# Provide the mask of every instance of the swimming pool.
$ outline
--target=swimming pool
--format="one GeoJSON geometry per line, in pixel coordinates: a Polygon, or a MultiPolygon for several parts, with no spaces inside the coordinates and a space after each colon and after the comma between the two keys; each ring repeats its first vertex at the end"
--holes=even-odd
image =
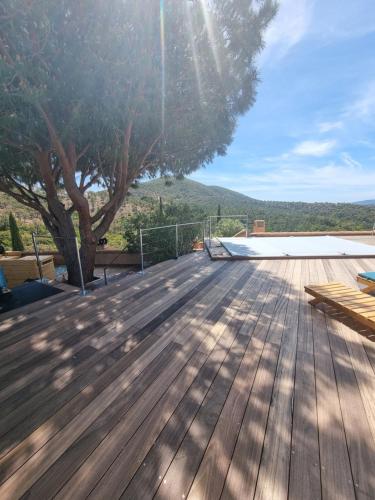
{"type": "Polygon", "coordinates": [[[325,235],[326,236],[299,236],[277,237],[224,238],[219,238],[220,242],[233,257],[254,258],[317,257],[375,257],[375,246],[369,245],[348,240],[337,237],[325,235]]]}

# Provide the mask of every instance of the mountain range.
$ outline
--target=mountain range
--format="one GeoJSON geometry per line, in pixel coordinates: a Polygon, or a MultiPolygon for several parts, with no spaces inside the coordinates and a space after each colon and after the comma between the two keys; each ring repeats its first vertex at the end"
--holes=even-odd
{"type": "Polygon", "coordinates": [[[156,179],[141,184],[130,192],[129,204],[146,203],[157,203],[161,196],[164,202],[185,203],[202,207],[209,215],[215,215],[220,204],[221,214],[249,214],[251,220],[261,219],[266,221],[266,229],[272,231],[343,230],[371,230],[375,221],[375,207],[370,204],[328,203],[287,202],[258,200],[226,188],[215,186],[207,186],[189,179],[175,180],[166,183],[164,179],[156,179]]]}
{"type": "Polygon", "coordinates": [[[366,200],[355,202],[355,204],[366,206],[373,205],[375,205],[375,199],[371,199],[373,200],[366,200]]]}

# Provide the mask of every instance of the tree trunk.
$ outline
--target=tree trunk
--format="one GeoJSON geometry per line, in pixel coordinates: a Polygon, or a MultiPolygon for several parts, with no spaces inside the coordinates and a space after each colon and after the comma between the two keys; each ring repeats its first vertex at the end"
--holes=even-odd
{"type": "Polygon", "coordinates": [[[90,234],[83,236],[81,232],[81,246],[80,253],[82,269],[83,277],[85,283],[93,281],[94,277],[95,262],[97,243],[95,237],[90,229],[90,234]]]}
{"type": "MultiPolygon", "coordinates": [[[[50,232],[59,251],[63,257],[67,268],[68,278],[68,283],[74,286],[81,286],[81,278],[75,238],[76,234],[74,226],[70,214],[62,210],[59,214],[59,222],[58,227],[43,217],[44,223],[50,232]]],[[[80,228],[81,239],[80,252],[83,278],[85,283],[92,281],[94,276],[96,248],[96,239],[89,227],[84,231],[80,228]]]]}
{"type": "MultiPolygon", "coordinates": [[[[65,248],[60,252],[63,254],[68,274],[68,283],[75,286],[81,286],[81,278],[75,240],[68,240],[67,244],[65,244],[65,248]]],[[[85,284],[92,281],[94,277],[95,260],[96,252],[96,245],[82,242],[80,249],[80,255],[83,279],[85,284]]]]}

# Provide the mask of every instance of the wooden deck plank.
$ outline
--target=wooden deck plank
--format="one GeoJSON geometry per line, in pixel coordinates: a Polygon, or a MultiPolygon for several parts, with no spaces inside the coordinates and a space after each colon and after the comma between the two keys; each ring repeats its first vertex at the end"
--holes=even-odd
{"type": "MultiPolygon", "coordinates": [[[[71,310],[70,314],[76,312],[75,317],[76,329],[72,328],[71,316],[69,316],[68,309],[64,312],[67,316],[65,323],[62,319],[47,315],[48,319],[48,326],[41,332],[39,331],[33,336],[28,335],[8,347],[3,348],[0,352],[0,361],[2,365],[0,372],[0,377],[11,368],[17,369],[19,366],[15,360],[21,357],[21,362],[25,363],[25,358],[30,359],[39,355],[43,354],[43,347],[57,336],[56,328],[53,327],[57,319],[61,328],[58,333],[59,341],[63,338],[69,338],[78,334],[82,336],[87,329],[91,329],[88,333],[92,333],[93,329],[103,327],[112,321],[116,316],[124,314],[123,301],[128,298],[131,305],[131,291],[125,290],[109,298],[101,305],[91,302],[93,308],[89,309],[85,308],[82,310],[81,305],[87,304],[87,301],[76,305],[76,309],[71,310]],[[38,351],[38,339],[41,339],[41,346],[38,351]],[[110,305],[111,315],[107,314],[110,305]],[[29,353],[31,344],[34,349],[29,353]]],[[[186,285],[194,280],[194,275],[192,276],[191,270],[188,265],[184,271],[168,284],[168,280],[163,286],[158,289],[159,294],[158,303],[161,304],[166,295],[173,295],[173,292],[181,290],[180,283],[186,285]]],[[[147,289],[142,295],[143,299],[142,302],[136,301],[132,308],[133,318],[137,313],[142,314],[144,308],[150,305],[155,305],[155,295],[147,296],[147,289]]],[[[197,268],[198,272],[209,267],[206,263],[202,262],[197,268]]],[[[141,293],[136,290],[136,294],[141,293]]],[[[125,313],[129,314],[129,310],[125,313]]]]}
{"type": "Polygon", "coordinates": [[[314,358],[313,351],[312,326],[311,309],[306,300],[307,295],[304,291],[304,284],[310,282],[311,277],[310,266],[303,266],[301,271],[298,335],[293,404],[293,414],[290,470],[289,477],[289,497],[293,500],[303,499],[319,500],[321,496],[320,463],[318,433],[314,358]],[[310,309],[306,312],[306,305],[310,309]]]}
{"type": "MultiPolygon", "coordinates": [[[[45,341],[44,336],[45,332],[41,333],[40,343],[43,350],[48,350],[39,355],[37,344],[31,337],[25,344],[24,349],[29,352],[25,355],[20,354],[15,364],[5,366],[0,372],[2,379],[2,388],[0,392],[0,401],[4,401],[16,390],[20,389],[56,366],[58,362],[71,356],[81,348],[90,343],[94,332],[96,339],[109,333],[121,334],[126,331],[128,336],[136,333],[143,326],[150,324],[150,318],[159,317],[160,322],[164,320],[163,310],[168,317],[169,310],[180,306],[178,300],[182,297],[187,297],[190,291],[195,289],[199,280],[212,279],[212,270],[204,267],[200,271],[199,279],[192,277],[176,290],[172,290],[160,296],[148,298],[144,307],[139,307],[139,311],[121,313],[123,306],[119,307],[119,315],[112,318],[113,310],[110,303],[110,320],[103,325],[101,319],[96,316],[95,311],[92,315],[93,319],[88,326],[80,320],[76,320],[77,331],[71,328],[67,336],[63,330],[61,335],[63,340],[59,338],[57,342],[53,341],[49,343],[45,341]]],[[[222,265],[217,268],[219,272],[222,265]]]]}
{"type": "MultiPolygon", "coordinates": [[[[151,286],[154,280],[164,276],[164,280],[178,269],[182,269],[186,266],[191,266],[192,260],[194,256],[188,255],[177,261],[167,261],[160,264],[158,266],[147,271],[147,280],[142,280],[142,277],[136,273],[126,276],[110,286],[98,289],[84,297],[73,297],[66,301],[64,300],[59,304],[48,307],[48,313],[47,318],[44,310],[38,312],[38,305],[40,302],[26,306],[15,311],[7,313],[7,316],[0,326],[0,345],[6,339],[21,332],[34,331],[34,326],[24,322],[28,315],[28,308],[33,306],[33,312],[39,320],[39,325],[44,326],[48,325],[48,316],[53,315],[61,321],[69,317],[70,308],[78,308],[82,310],[108,298],[114,296],[118,293],[124,293],[123,281],[126,280],[127,285],[126,289],[134,290],[142,288],[142,283],[147,286],[151,286]]],[[[194,262],[203,258],[203,256],[199,256],[194,262]]],[[[66,295],[59,294],[65,299],[66,295]]]]}
{"type": "MultiPolygon", "coordinates": [[[[205,448],[204,443],[209,443],[207,449],[215,450],[215,442],[219,433],[221,440],[224,436],[220,431],[222,425],[227,427],[228,418],[224,415],[233,410],[233,396],[229,395],[225,403],[225,406],[220,415],[220,419],[215,428],[215,432],[211,439],[209,439],[211,431],[208,424],[202,425],[201,420],[203,419],[204,409],[202,407],[193,422],[171,466],[170,464],[176,451],[175,445],[169,448],[170,452],[168,457],[163,454],[163,464],[158,476],[154,475],[151,482],[147,476],[147,470],[141,468],[129,487],[124,494],[124,497],[132,497],[137,489],[153,495],[159,486],[158,495],[170,497],[174,497],[187,494],[177,490],[184,490],[188,491],[205,448]],[[187,464],[183,465],[179,459],[179,454],[185,457],[186,453],[184,449],[193,446],[197,449],[192,459],[190,452],[187,464]],[[196,433],[204,426],[205,441],[202,437],[197,440],[196,433]],[[175,477],[177,473],[179,482],[178,486],[175,477]],[[165,486],[170,484],[174,485],[171,487],[165,486]],[[144,484],[148,489],[144,490],[144,484]],[[165,475],[167,468],[169,472],[165,475]],[[177,471],[172,469],[177,467],[177,471]],[[181,481],[181,471],[183,479],[181,481]],[[139,488],[142,483],[143,488],[139,488]]],[[[273,284],[266,281],[264,290],[260,282],[254,292],[247,300],[250,298],[251,307],[240,327],[239,332],[245,327],[251,330],[251,324],[255,325],[251,318],[258,303],[264,305],[264,299],[261,297],[267,297],[271,285],[273,284]]],[[[256,364],[250,368],[249,361],[250,357],[246,350],[245,354],[247,362],[242,358],[241,362],[240,373],[236,375],[235,381],[231,389],[231,394],[236,393],[236,388],[242,378],[247,367],[250,369],[256,368],[256,364]]],[[[215,492],[220,494],[222,486],[219,482],[223,483],[225,479],[226,470],[224,475],[214,474],[215,480],[215,490],[210,491],[210,495],[216,496],[215,492]]],[[[248,329],[246,335],[247,341],[245,347],[251,340],[251,335],[248,329]]],[[[211,415],[213,422],[209,422],[212,426],[216,419],[211,415]]],[[[237,432],[233,429],[234,438],[237,432]]],[[[246,406],[247,396],[243,404],[246,406]]],[[[211,451],[206,451],[208,457],[211,451]]],[[[212,463],[211,459],[207,458],[208,462],[212,463]]],[[[205,463],[204,459],[200,466],[205,463]]],[[[219,456],[224,459],[223,454],[219,456]]],[[[154,444],[156,449],[157,443],[154,444]]]]}
{"type": "MultiPolygon", "coordinates": [[[[132,432],[129,428],[128,420],[123,422],[113,431],[108,436],[88,459],[66,484],[57,497],[71,496],[74,492],[75,498],[85,498],[96,485],[96,489],[92,492],[93,496],[100,495],[103,488],[107,491],[111,490],[110,496],[122,493],[122,481],[126,480],[126,473],[128,469],[123,469],[121,465],[134,448],[142,457],[141,449],[146,448],[152,444],[152,436],[157,437],[184,395],[184,393],[177,392],[173,384],[169,392],[173,395],[161,399],[149,415],[144,411],[138,413],[138,426],[143,425],[132,439],[132,435],[137,429],[132,432]],[[90,471],[91,476],[87,481],[81,482],[86,470],[90,471]],[[144,438],[147,433],[147,439],[144,438]],[[95,473],[91,474],[94,469],[95,473]]],[[[217,336],[218,347],[214,343],[209,352],[203,355],[201,367],[209,357],[209,363],[220,364],[220,357],[225,356],[225,351],[221,344],[221,337],[226,329],[224,322],[221,334],[217,336]]],[[[184,365],[192,352],[196,351],[201,341],[193,337],[181,348],[180,363],[184,365]]],[[[249,274],[245,271],[244,278],[249,279],[249,274]]],[[[241,290],[237,288],[237,293],[241,290]]]]}
{"type": "Polygon", "coordinates": [[[254,497],[255,490],[264,439],[265,429],[267,422],[273,387],[279,351],[279,348],[275,344],[266,343],[257,372],[248,403],[224,486],[221,498],[224,500],[246,500],[254,497]]]}
{"type": "Polygon", "coordinates": [[[278,298],[278,294],[282,291],[284,285],[283,280],[286,266],[281,266],[280,273],[273,271],[280,280],[278,290],[270,279],[263,293],[264,298],[258,296],[257,301],[263,305],[258,312],[257,320],[253,322],[253,330],[250,334],[251,338],[246,351],[236,378],[229,394],[199,468],[187,499],[202,499],[219,498],[221,494],[232,457],[250,393],[264,347],[264,343],[271,321],[272,314],[278,298]],[[261,315],[268,319],[268,327],[263,323],[257,332],[258,321],[261,315]]]}
{"type": "MultiPolygon", "coordinates": [[[[63,454],[60,461],[59,459],[50,470],[47,475],[53,475],[54,470],[63,468],[65,472],[64,476],[55,481],[55,488],[60,484],[60,488],[64,484],[70,475],[72,475],[79,466],[87,457],[86,449],[81,449],[79,454],[75,448],[75,444],[63,454]],[[70,462],[68,458],[72,452],[76,459],[74,462],[70,462]]],[[[166,332],[164,332],[164,337],[168,340],[164,344],[172,341],[174,337],[171,330],[175,325],[172,323],[168,325],[166,332]]],[[[189,323],[194,319],[187,314],[185,318],[181,317],[179,318],[180,326],[182,325],[189,326],[189,323]]],[[[90,427],[83,435],[80,440],[84,442],[87,434],[88,437],[93,433],[90,427]]],[[[93,444],[96,442],[95,448],[100,444],[101,438],[99,441],[94,441],[99,437],[94,435],[94,439],[90,438],[93,444]]],[[[107,426],[107,434],[114,425],[110,422],[106,422],[107,426]]],[[[104,416],[100,416],[100,420],[105,421],[104,416]]],[[[210,298],[210,293],[206,293],[206,297],[210,298]]],[[[209,315],[209,307],[205,313],[209,315]]],[[[212,288],[211,292],[214,293],[216,289],[212,288]]],[[[101,428],[104,430],[104,423],[101,428]]],[[[110,408],[108,413],[111,413],[110,408]]]]}
{"type": "MultiPolygon", "coordinates": [[[[354,499],[355,495],[345,434],[332,357],[328,336],[328,331],[325,317],[321,312],[313,310],[314,321],[313,325],[315,369],[319,439],[322,497],[339,500],[343,498],[354,499]]],[[[315,262],[316,273],[324,279],[327,279],[322,260],[315,262]]]]}
{"type": "MultiPolygon", "coordinates": [[[[89,393],[84,389],[60,409],[56,414],[51,416],[49,420],[45,420],[45,412],[48,406],[43,406],[38,414],[34,418],[25,420],[25,425],[16,427],[14,433],[8,434],[2,439],[0,443],[2,451],[1,456],[5,456],[5,466],[8,475],[17,464],[19,467],[19,460],[25,460],[29,457],[24,452],[25,449],[30,450],[29,453],[36,452],[36,445],[43,446],[47,440],[51,438],[51,432],[45,432],[45,429],[53,428],[55,434],[84,408],[87,404],[93,402],[95,398],[105,388],[107,391],[107,385],[112,383],[113,378],[120,375],[129,365],[129,360],[133,360],[139,353],[130,351],[129,356],[122,357],[119,362],[112,366],[91,384],[89,393]],[[20,442],[26,432],[29,432],[36,428],[26,441],[20,442]],[[29,441],[33,442],[33,446],[29,447],[29,441]],[[9,449],[13,443],[14,450],[9,449]],[[9,462],[13,464],[11,468],[9,462]]],[[[194,296],[199,286],[207,286],[213,278],[214,273],[200,281],[198,279],[198,285],[190,289],[189,294],[194,296]]],[[[149,350],[149,354],[154,349],[163,349],[167,343],[154,343],[149,350]]],[[[3,462],[1,459],[0,464],[0,475],[3,468],[3,462]]]]}
{"type": "MultiPolygon", "coordinates": [[[[112,488],[110,493],[112,497],[116,497],[121,494],[127,483],[132,478],[132,471],[135,472],[142,459],[143,453],[147,454],[148,450],[144,443],[140,444],[139,441],[143,441],[144,430],[140,429],[128,445],[116,460],[91,495],[99,498],[102,493],[103,488],[108,489],[104,485],[109,482],[108,477],[116,477],[119,479],[112,484],[117,484],[117,488],[112,488]],[[131,450],[136,450],[135,456],[132,456],[131,450]],[[140,447],[146,451],[139,452],[140,447]]],[[[212,356],[225,356],[230,346],[225,343],[229,341],[233,342],[233,333],[230,326],[231,318],[230,307],[226,310],[222,311],[220,316],[225,319],[217,322],[219,329],[214,342],[210,343],[210,347],[206,352],[206,356],[212,351],[212,356]]],[[[236,300],[236,296],[242,295],[242,285],[235,290],[231,298],[232,305],[236,300]]],[[[211,376],[215,376],[215,370],[212,365],[208,368],[211,376]]],[[[219,370],[222,358],[216,359],[216,369],[219,370]]],[[[251,277],[248,284],[248,288],[252,288],[252,283],[254,283],[254,277],[251,277]]],[[[144,422],[148,433],[151,427],[149,423],[144,422]]],[[[197,394],[195,389],[192,393],[197,394]]],[[[205,390],[209,390],[209,385],[205,390]]],[[[189,402],[189,395],[187,400],[189,402]]]]}
{"type": "MultiPolygon", "coordinates": [[[[60,459],[56,461],[44,476],[33,486],[29,492],[30,497],[35,498],[47,498],[46,490],[44,486],[46,481],[49,486],[51,496],[56,493],[62,487],[66,481],[84,461],[93,450],[99,445],[101,441],[116,423],[112,418],[113,408],[111,407],[81,436],[77,442],[64,453],[60,459]],[[100,432],[97,432],[97,428],[100,428],[100,432]],[[85,443],[82,447],[79,443],[85,443]],[[89,440],[89,445],[85,444],[89,440]]],[[[194,324],[194,328],[198,328],[200,324],[198,316],[189,315],[188,310],[189,305],[186,305],[184,310],[180,311],[176,318],[178,326],[181,330],[194,324]]],[[[219,290],[225,294],[229,289],[213,286],[209,292],[203,290],[195,296],[198,301],[204,294],[206,300],[215,304],[215,296],[219,290]]],[[[171,329],[176,329],[175,322],[167,322],[165,335],[169,333],[170,341],[174,339],[171,329]]],[[[200,321],[202,323],[209,313],[213,305],[204,309],[204,314],[201,314],[200,321]]],[[[121,418],[122,414],[120,411],[118,418],[121,418]]],[[[219,279],[225,277],[221,274],[219,279]]]]}
{"type": "MultiPolygon", "coordinates": [[[[290,284],[287,280],[280,290],[272,316],[272,320],[265,337],[266,343],[261,358],[254,383],[248,400],[246,409],[237,440],[221,497],[227,499],[233,498],[244,499],[253,498],[255,492],[269,412],[279,354],[280,346],[277,342],[270,342],[270,340],[281,339],[284,329],[284,324],[288,302],[285,298],[290,292],[290,284]]],[[[287,273],[293,272],[295,260],[288,262],[287,273]]],[[[265,333],[263,327],[261,332],[265,333]]]]}
{"type": "MultiPolygon", "coordinates": [[[[90,346],[96,349],[102,348],[109,341],[112,343],[114,339],[119,337],[126,331],[130,337],[130,333],[131,322],[126,323],[122,320],[114,323],[111,328],[98,331],[95,337],[95,341],[92,340],[92,336],[84,336],[84,338],[76,347],[76,349],[84,347],[86,345],[90,346]],[[98,341],[102,335],[103,341],[98,341]]],[[[53,368],[59,369],[59,376],[63,375],[63,367],[59,367],[59,360],[61,364],[66,363],[64,353],[60,351],[59,356],[55,356],[55,363],[48,362],[36,366],[34,373],[34,378],[28,371],[26,381],[21,376],[21,380],[17,380],[14,388],[19,389],[28,382],[30,383],[38,378],[43,377],[44,373],[49,374],[53,368]]],[[[14,387],[9,382],[2,394],[3,398],[8,397],[14,387]]],[[[73,348],[68,346],[67,356],[72,356],[75,351],[71,349],[73,348]]],[[[136,325],[138,329],[143,325],[139,321],[136,325]]],[[[132,330],[135,334],[136,332],[133,326],[132,330]]],[[[155,312],[160,315],[160,310],[155,312]]],[[[215,281],[216,276],[212,277],[215,281]]],[[[146,320],[149,319],[145,315],[146,320]]],[[[168,318],[162,318],[166,320],[168,318]]]]}
{"type": "Polygon", "coordinates": [[[290,277],[291,288],[289,293],[283,333],[275,379],[272,398],[273,402],[270,409],[255,494],[256,499],[269,499],[287,497],[289,476],[291,444],[293,398],[294,383],[295,361],[297,346],[297,338],[298,324],[296,320],[298,315],[300,295],[299,291],[301,276],[301,260],[296,260],[293,272],[290,277]]]}
{"type": "MultiPolygon", "coordinates": [[[[355,376],[355,380],[351,376],[352,387],[357,390],[356,383],[358,383],[358,389],[361,396],[364,410],[366,414],[370,432],[373,437],[373,445],[375,441],[375,375],[365,349],[365,345],[373,344],[368,340],[359,335],[350,328],[341,322],[336,323],[330,322],[332,344],[337,348],[339,353],[337,358],[338,368],[344,367],[349,370],[349,378],[351,375],[351,367],[355,376]],[[344,358],[348,363],[343,363],[344,358]]],[[[328,276],[333,272],[340,275],[345,279],[349,277],[343,268],[338,268],[333,264],[327,271],[328,276]]],[[[372,441],[365,439],[370,447],[372,441]]],[[[358,404],[359,412],[362,406],[358,404]]],[[[345,390],[342,396],[346,397],[345,390]]],[[[357,398],[354,395],[353,399],[357,398]]]]}
{"type": "Polygon", "coordinates": [[[132,275],[96,292],[80,301],[73,297],[51,302],[42,313],[33,306],[27,309],[32,319],[28,324],[25,309],[8,316],[0,326],[0,402],[0,498],[116,498],[147,499],[156,494],[163,498],[236,499],[265,498],[370,498],[374,496],[375,438],[375,345],[365,328],[356,331],[341,320],[344,316],[328,307],[329,315],[308,305],[303,286],[314,281],[331,296],[371,317],[372,297],[359,294],[355,277],[359,271],[375,269],[375,259],[296,259],[223,262],[212,262],[202,253],[158,265],[147,271],[144,277],[132,275]],[[42,347],[42,352],[27,352],[26,344],[42,347]],[[76,333],[78,323],[85,329],[82,335],[76,333]],[[58,328],[47,325],[55,317],[58,328]],[[324,283],[336,281],[325,290],[324,283]],[[356,288],[348,296],[348,287],[356,288]],[[47,347],[43,353],[43,338],[47,347]]]}

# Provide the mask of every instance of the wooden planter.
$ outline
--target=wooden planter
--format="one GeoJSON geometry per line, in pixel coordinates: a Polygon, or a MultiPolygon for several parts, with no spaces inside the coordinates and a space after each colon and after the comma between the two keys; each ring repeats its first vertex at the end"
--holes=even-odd
{"type": "MultiPolygon", "coordinates": [[[[29,256],[18,258],[15,256],[6,256],[0,258],[0,266],[3,268],[9,289],[23,283],[28,279],[40,279],[37,261],[35,256],[29,256]]],[[[43,278],[51,280],[55,280],[55,270],[53,260],[53,256],[40,256],[43,278]]]]}

